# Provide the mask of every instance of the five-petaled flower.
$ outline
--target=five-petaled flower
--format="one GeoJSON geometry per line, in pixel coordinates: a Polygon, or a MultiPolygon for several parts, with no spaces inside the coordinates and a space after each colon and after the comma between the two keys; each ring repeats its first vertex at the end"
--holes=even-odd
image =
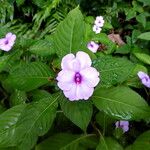
{"type": "Polygon", "coordinates": [[[149,88],[150,88],[150,77],[145,73],[141,71],[139,71],[138,74],[138,76],[141,80],[142,84],[149,88]]]}
{"type": "Polygon", "coordinates": [[[96,25],[93,26],[93,31],[97,34],[101,32],[102,29],[96,25]]]}
{"type": "Polygon", "coordinates": [[[94,53],[96,53],[99,47],[99,44],[98,44],[93,41],[92,41],[87,44],[87,48],[94,53]]]}
{"type": "Polygon", "coordinates": [[[117,128],[121,128],[122,129],[124,133],[128,131],[129,129],[129,122],[127,121],[118,121],[115,123],[116,127],[117,128]]]}
{"type": "Polygon", "coordinates": [[[95,21],[95,25],[99,27],[103,27],[104,24],[104,20],[102,16],[97,16],[95,21]]]}
{"type": "Polygon", "coordinates": [[[9,32],[9,33],[6,34],[5,38],[0,39],[0,49],[4,51],[8,51],[11,50],[11,49],[14,44],[16,39],[16,35],[9,32]]]}
{"type": "Polygon", "coordinates": [[[94,87],[98,84],[100,80],[99,77],[99,73],[95,68],[91,67],[92,62],[88,54],[84,52],[81,51],[77,52],[76,56],[72,54],[68,54],[62,58],[61,67],[62,69],[58,74],[57,78],[58,82],[57,84],[60,89],[63,90],[64,95],[71,101],[79,100],[83,99],[85,100],[90,99],[88,98],[92,96],[94,89],[94,87]]]}

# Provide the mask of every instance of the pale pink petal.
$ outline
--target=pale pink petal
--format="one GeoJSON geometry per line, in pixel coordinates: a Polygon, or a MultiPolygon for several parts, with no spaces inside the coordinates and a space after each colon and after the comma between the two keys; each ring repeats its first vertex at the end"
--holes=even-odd
{"type": "Polygon", "coordinates": [[[63,92],[65,96],[66,97],[71,101],[73,101],[78,100],[76,96],[76,91],[77,85],[76,84],[72,84],[72,88],[71,89],[67,91],[63,91],[63,92]]]}
{"type": "Polygon", "coordinates": [[[90,98],[88,97],[91,97],[93,93],[94,89],[95,88],[90,88],[85,84],[84,83],[79,85],[73,84],[71,89],[67,91],[63,91],[65,96],[70,100],[73,101],[82,100],[82,99],[86,100],[90,98]]]}
{"type": "Polygon", "coordinates": [[[98,16],[97,15],[96,20],[103,20],[103,17],[102,16],[98,16]]]}
{"type": "Polygon", "coordinates": [[[88,54],[84,52],[80,51],[78,53],[77,51],[76,58],[79,62],[80,64],[80,69],[85,69],[83,68],[90,67],[92,63],[92,62],[88,54]]]}
{"type": "Polygon", "coordinates": [[[67,54],[67,55],[63,57],[61,64],[61,68],[64,69],[71,69],[70,62],[75,59],[75,56],[72,54],[67,54]]]}
{"type": "Polygon", "coordinates": [[[91,97],[93,93],[94,89],[95,88],[88,87],[85,83],[81,83],[83,84],[78,85],[76,90],[76,94],[77,100],[82,99],[86,100],[90,98],[88,97],[91,97]]]}
{"type": "Polygon", "coordinates": [[[10,39],[10,41],[14,42],[16,39],[16,35],[13,34],[10,39]]]}
{"type": "Polygon", "coordinates": [[[98,27],[100,26],[94,25],[93,27],[93,31],[97,34],[101,32],[102,28],[98,27]]]}
{"type": "Polygon", "coordinates": [[[8,33],[7,33],[5,37],[7,38],[11,38],[12,35],[14,35],[10,32],[8,33]]]}
{"type": "Polygon", "coordinates": [[[73,54],[69,54],[63,57],[61,65],[62,69],[75,71],[79,71],[80,69],[80,62],[77,60],[73,54]]]}
{"type": "Polygon", "coordinates": [[[104,25],[104,20],[102,16],[98,16],[97,18],[96,16],[95,24],[96,26],[101,27],[104,25]]]}
{"type": "Polygon", "coordinates": [[[66,91],[70,90],[72,88],[73,82],[58,82],[57,84],[60,89],[66,91]]]}
{"type": "Polygon", "coordinates": [[[0,46],[3,45],[4,45],[4,44],[6,40],[7,39],[4,38],[0,39],[0,46]]]}
{"type": "Polygon", "coordinates": [[[12,47],[10,45],[0,44],[0,49],[6,51],[12,50],[11,49],[12,47]]]}
{"type": "Polygon", "coordinates": [[[144,72],[140,71],[138,73],[138,77],[141,79],[146,78],[144,77],[149,78],[149,76],[144,72]]]}
{"type": "Polygon", "coordinates": [[[70,64],[70,68],[74,71],[78,72],[80,70],[80,66],[81,66],[79,61],[76,59],[75,59],[71,61],[70,64]]]}
{"type": "Polygon", "coordinates": [[[55,78],[59,81],[57,82],[73,82],[74,81],[74,77],[75,73],[73,71],[67,70],[63,70],[59,72],[57,78],[55,78]]]}
{"type": "Polygon", "coordinates": [[[87,48],[94,53],[96,53],[99,47],[99,45],[93,41],[92,41],[87,44],[87,48]]]}
{"type": "Polygon", "coordinates": [[[92,67],[89,67],[85,69],[80,71],[81,76],[82,74],[83,80],[89,87],[94,87],[98,84],[100,80],[99,77],[99,73],[96,69],[92,67]]]}

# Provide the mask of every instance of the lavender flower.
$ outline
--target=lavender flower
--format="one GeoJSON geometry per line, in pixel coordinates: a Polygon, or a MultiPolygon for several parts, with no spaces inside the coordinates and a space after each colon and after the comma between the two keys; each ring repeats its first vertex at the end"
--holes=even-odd
{"type": "Polygon", "coordinates": [[[87,44],[87,48],[94,53],[96,53],[99,47],[99,45],[93,41],[92,41],[87,44]]]}
{"type": "Polygon", "coordinates": [[[0,49],[6,51],[12,50],[11,49],[14,44],[16,39],[16,35],[11,33],[7,33],[5,37],[5,38],[0,39],[0,49]]]}
{"type": "Polygon", "coordinates": [[[58,82],[57,84],[60,89],[63,90],[64,95],[71,101],[79,100],[82,99],[86,100],[93,95],[94,88],[99,82],[100,81],[99,77],[99,73],[95,68],[91,67],[92,62],[88,54],[84,52],[80,51],[78,52],[77,52],[76,56],[72,54],[68,54],[62,58],[61,67],[62,69],[58,74],[57,78],[58,82]]]}
{"type": "Polygon", "coordinates": [[[102,29],[98,26],[96,25],[93,26],[93,31],[97,34],[101,32],[102,29]]]}
{"type": "Polygon", "coordinates": [[[145,73],[141,71],[139,71],[137,75],[138,75],[138,76],[141,80],[142,84],[149,88],[150,88],[150,77],[145,73]]]}
{"type": "Polygon", "coordinates": [[[115,124],[117,129],[118,128],[122,128],[122,129],[124,133],[128,131],[129,129],[129,122],[127,121],[117,121],[115,124]]]}
{"type": "Polygon", "coordinates": [[[103,27],[104,24],[104,20],[102,16],[97,16],[95,21],[95,25],[99,27],[103,27]]]}

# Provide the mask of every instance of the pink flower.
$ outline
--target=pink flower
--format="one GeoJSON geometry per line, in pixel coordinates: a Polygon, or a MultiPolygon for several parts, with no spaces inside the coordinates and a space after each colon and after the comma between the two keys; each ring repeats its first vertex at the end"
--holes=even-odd
{"type": "Polygon", "coordinates": [[[95,21],[95,25],[99,27],[103,27],[104,24],[104,20],[102,16],[97,16],[95,21]]]}
{"type": "Polygon", "coordinates": [[[115,123],[117,129],[118,128],[122,128],[123,132],[127,132],[129,129],[129,122],[127,121],[118,121],[115,123]]]}
{"type": "Polygon", "coordinates": [[[99,47],[99,45],[93,41],[92,41],[87,44],[87,48],[94,53],[96,53],[99,47]]]}
{"type": "Polygon", "coordinates": [[[101,32],[102,29],[98,26],[96,25],[93,26],[93,31],[97,34],[101,32]]]}
{"type": "Polygon", "coordinates": [[[150,77],[145,73],[141,71],[139,71],[138,74],[138,76],[141,80],[142,84],[149,88],[150,88],[150,77]]]}
{"type": "Polygon", "coordinates": [[[68,54],[62,58],[61,67],[62,69],[58,74],[57,78],[58,82],[57,84],[60,89],[63,90],[64,95],[71,101],[83,99],[85,100],[90,99],[88,98],[92,96],[94,89],[94,87],[98,84],[100,80],[99,77],[99,73],[95,68],[91,67],[92,62],[88,54],[84,52],[81,51],[77,52],[76,56],[72,54],[68,54]]]}
{"type": "Polygon", "coordinates": [[[16,35],[11,33],[7,33],[5,37],[5,38],[0,39],[0,49],[6,51],[12,50],[11,49],[14,44],[16,39],[16,35]]]}

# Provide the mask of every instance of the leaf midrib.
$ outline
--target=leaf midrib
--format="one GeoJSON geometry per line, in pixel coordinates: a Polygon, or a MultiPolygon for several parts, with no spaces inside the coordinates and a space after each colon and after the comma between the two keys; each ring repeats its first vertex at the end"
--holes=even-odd
{"type": "MultiPolygon", "coordinates": [[[[24,136],[25,139],[26,136],[34,126],[37,121],[43,114],[47,109],[55,103],[60,96],[60,95],[51,103],[49,103],[51,104],[46,107],[48,108],[46,108],[42,111],[43,112],[39,114],[41,115],[38,115],[37,119],[34,121],[32,125],[29,129],[24,136]]],[[[23,140],[22,139],[22,141],[23,141],[23,140]]]]}
{"type": "Polygon", "coordinates": [[[61,148],[60,150],[64,150],[64,148],[66,148],[75,143],[81,140],[82,139],[89,137],[96,136],[95,134],[88,134],[83,136],[82,136],[72,141],[68,144],[61,148]]]}
{"type": "Polygon", "coordinates": [[[92,97],[99,98],[113,102],[118,103],[123,105],[127,105],[127,106],[136,108],[136,110],[138,106],[138,109],[142,109],[144,111],[146,110],[140,107],[141,106],[130,105],[126,103],[114,100],[114,99],[107,98],[98,96],[94,96],[92,97]]]}

